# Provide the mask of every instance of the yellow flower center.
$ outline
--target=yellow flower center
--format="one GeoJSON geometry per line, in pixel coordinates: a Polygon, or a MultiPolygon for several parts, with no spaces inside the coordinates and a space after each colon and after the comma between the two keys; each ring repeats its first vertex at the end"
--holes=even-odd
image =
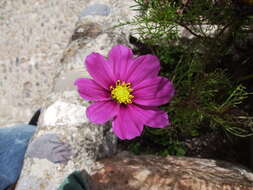
{"type": "Polygon", "coordinates": [[[131,88],[131,83],[128,83],[122,82],[119,80],[116,81],[116,85],[115,87],[111,86],[110,87],[111,93],[111,97],[117,101],[119,103],[129,104],[132,103],[132,99],[134,96],[130,93],[134,90],[132,89],[131,88]]]}

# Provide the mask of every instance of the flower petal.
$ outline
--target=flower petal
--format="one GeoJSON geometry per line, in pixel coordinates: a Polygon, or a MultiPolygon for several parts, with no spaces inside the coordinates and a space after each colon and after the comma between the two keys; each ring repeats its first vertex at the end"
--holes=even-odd
{"type": "Polygon", "coordinates": [[[133,62],[128,70],[127,75],[127,82],[129,82],[133,84],[134,85],[136,85],[142,81],[147,79],[149,78],[153,78],[157,76],[159,72],[160,68],[160,64],[159,60],[156,56],[150,55],[149,54],[147,55],[141,56],[136,58],[133,62]]]}
{"type": "Polygon", "coordinates": [[[147,106],[158,106],[166,103],[169,102],[174,95],[175,94],[175,90],[172,83],[166,78],[162,77],[157,77],[152,79],[148,79],[140,83],[134,87],[133,92],[134,100],[133,98],[134,103],[147,106]]]}
{"type": "Polygon", "coordinates": [[[120,80],[125,81],[126,79],[126,72],[128,67],[130,66],[133,55],[133,53],[131,49],[123,45],[115,45],[110,51],[108,55],[108,58],[112,65],[114,75],[115,75],[116,80],[120,80]]]}
{"type": "Polygon", "coordinates": [[[135,111],[135,113],[138,117],[139,118],[144,122],[144,124],[150,127],[157,128],[163,128],[168,125],[170,124],[167,113],[157,108],[144,106],[136,105],[132,104],[134,105],[131,105],[135,111]]]}
{"type": "Polygon", "coordinates": [[[90,105],[87,109],[86,111],[86,115],[91,122],[99,124],[102,124],[110,120],[111,120],[117,115],[119,107],[119,104],[118,104],[113,101],[103,101],[99,102],[95,102],[90,105]]]}
{"type": "Polygon", "coordinates": [[[79,93],[81,97],[87,100],[95,100],[99,101],[112,99],[111,98],[109,92],[104,89],[104,88],[97,84],[94,80],[85,78],[80,78],[76,80],[74,84],[76,85],[79,93]]]}
{"type": "Polygon", "coordinates": [[[85,64],[89,73],[93,78],[96,82],[106,89],[108,89],[111,84],[112,86],[114,79],[112,72],[112,69],[110,63],[101,55],[97,53],[91,53],[90,55],[86,57],[85,64]]]}
{"type": "Polygon", "coordinates": [[[112,124],[112,128],[116,136],[123,140],[124,139],[129,139],[129,140],[141,135],[141,134],[143,130],[144,123],[137,117],[136,116],[134,109],[132,109],[132,107],[128,105],[126,106],[121,104],[119,112],[115,120],[113,120],[112,124]]]}

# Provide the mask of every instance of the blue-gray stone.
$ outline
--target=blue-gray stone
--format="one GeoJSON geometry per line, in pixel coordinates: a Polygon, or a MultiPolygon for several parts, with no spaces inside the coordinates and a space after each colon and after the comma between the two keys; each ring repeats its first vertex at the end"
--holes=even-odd
{"type": "Polygon", "coordinates": [[[54,163],[64,163],[68,161],[70,159],[71,155],[71,149],[69,145],[60,141],[57,135],[52,133],[48,133],[37,138],[32,142],[30,143],[28,148],[27,151],[27,155],[32,158],[35,158],[46,159],[54,163]]]}
{"type": "Polygon", "coordinates": [[[12,127],[0,128],[0,190],[4,190],[6,188],[10,185],[15,183],[20,174],[22,168],[24,157],[27,147],[29,141],[36,129],[36,126],[22,124],[24,125],[17,125],[12,127]]]}
{"type": "Polygon", "coordinates": [[[81,17],[84,17],[89,15],[93,15],[108,16],[110,13],[110,7],[104,4],[94,4],[84,9],[81,13],[81,17]]]}

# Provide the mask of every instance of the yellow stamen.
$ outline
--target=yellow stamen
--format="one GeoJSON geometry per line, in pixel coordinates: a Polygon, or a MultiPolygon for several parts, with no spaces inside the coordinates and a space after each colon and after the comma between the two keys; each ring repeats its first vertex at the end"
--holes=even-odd
{"type": "Polygon", "coordinates": [[[132,99],[134,96],[130,93],[134,90],[131,87],[131,83],[128,83],[122,82],[119,80],[117,80],[115,86],[116,87],[111,86],[109,87],[111,91],[111,95],[113,99],[114,99],[119,103],[129,104],[132,103],[132,99]]]}

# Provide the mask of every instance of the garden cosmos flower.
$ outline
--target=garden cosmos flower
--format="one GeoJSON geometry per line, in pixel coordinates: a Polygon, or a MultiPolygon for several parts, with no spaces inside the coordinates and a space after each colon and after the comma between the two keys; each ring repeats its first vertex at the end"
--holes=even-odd
{"type": "Polygon", "coordinates": [[[171,82],[166,78],[158,76],[160,65],[159,59],[155,56],[151,55],[147,55],[136,57],[133,56],[132,50],[122,45],[115,45],[110,51],[108,55],[108,59],[97,53],[92,53],[86,57],[85,64],[88,72],[93,79],[83,78],[79,78],[74,82],[81,97],[86,100],[95,101],[86,109],[86,114],[89,120],[94,123],[102,124],[112,119],[112,129],[116,136],[122,139],[132,139],[141,135],[144,125],[155,128],[163,128],[169,124],[168,116],[166,112],[158,109],[157,107],[170,101],[175,92],[174,88],[171,82]]]}

